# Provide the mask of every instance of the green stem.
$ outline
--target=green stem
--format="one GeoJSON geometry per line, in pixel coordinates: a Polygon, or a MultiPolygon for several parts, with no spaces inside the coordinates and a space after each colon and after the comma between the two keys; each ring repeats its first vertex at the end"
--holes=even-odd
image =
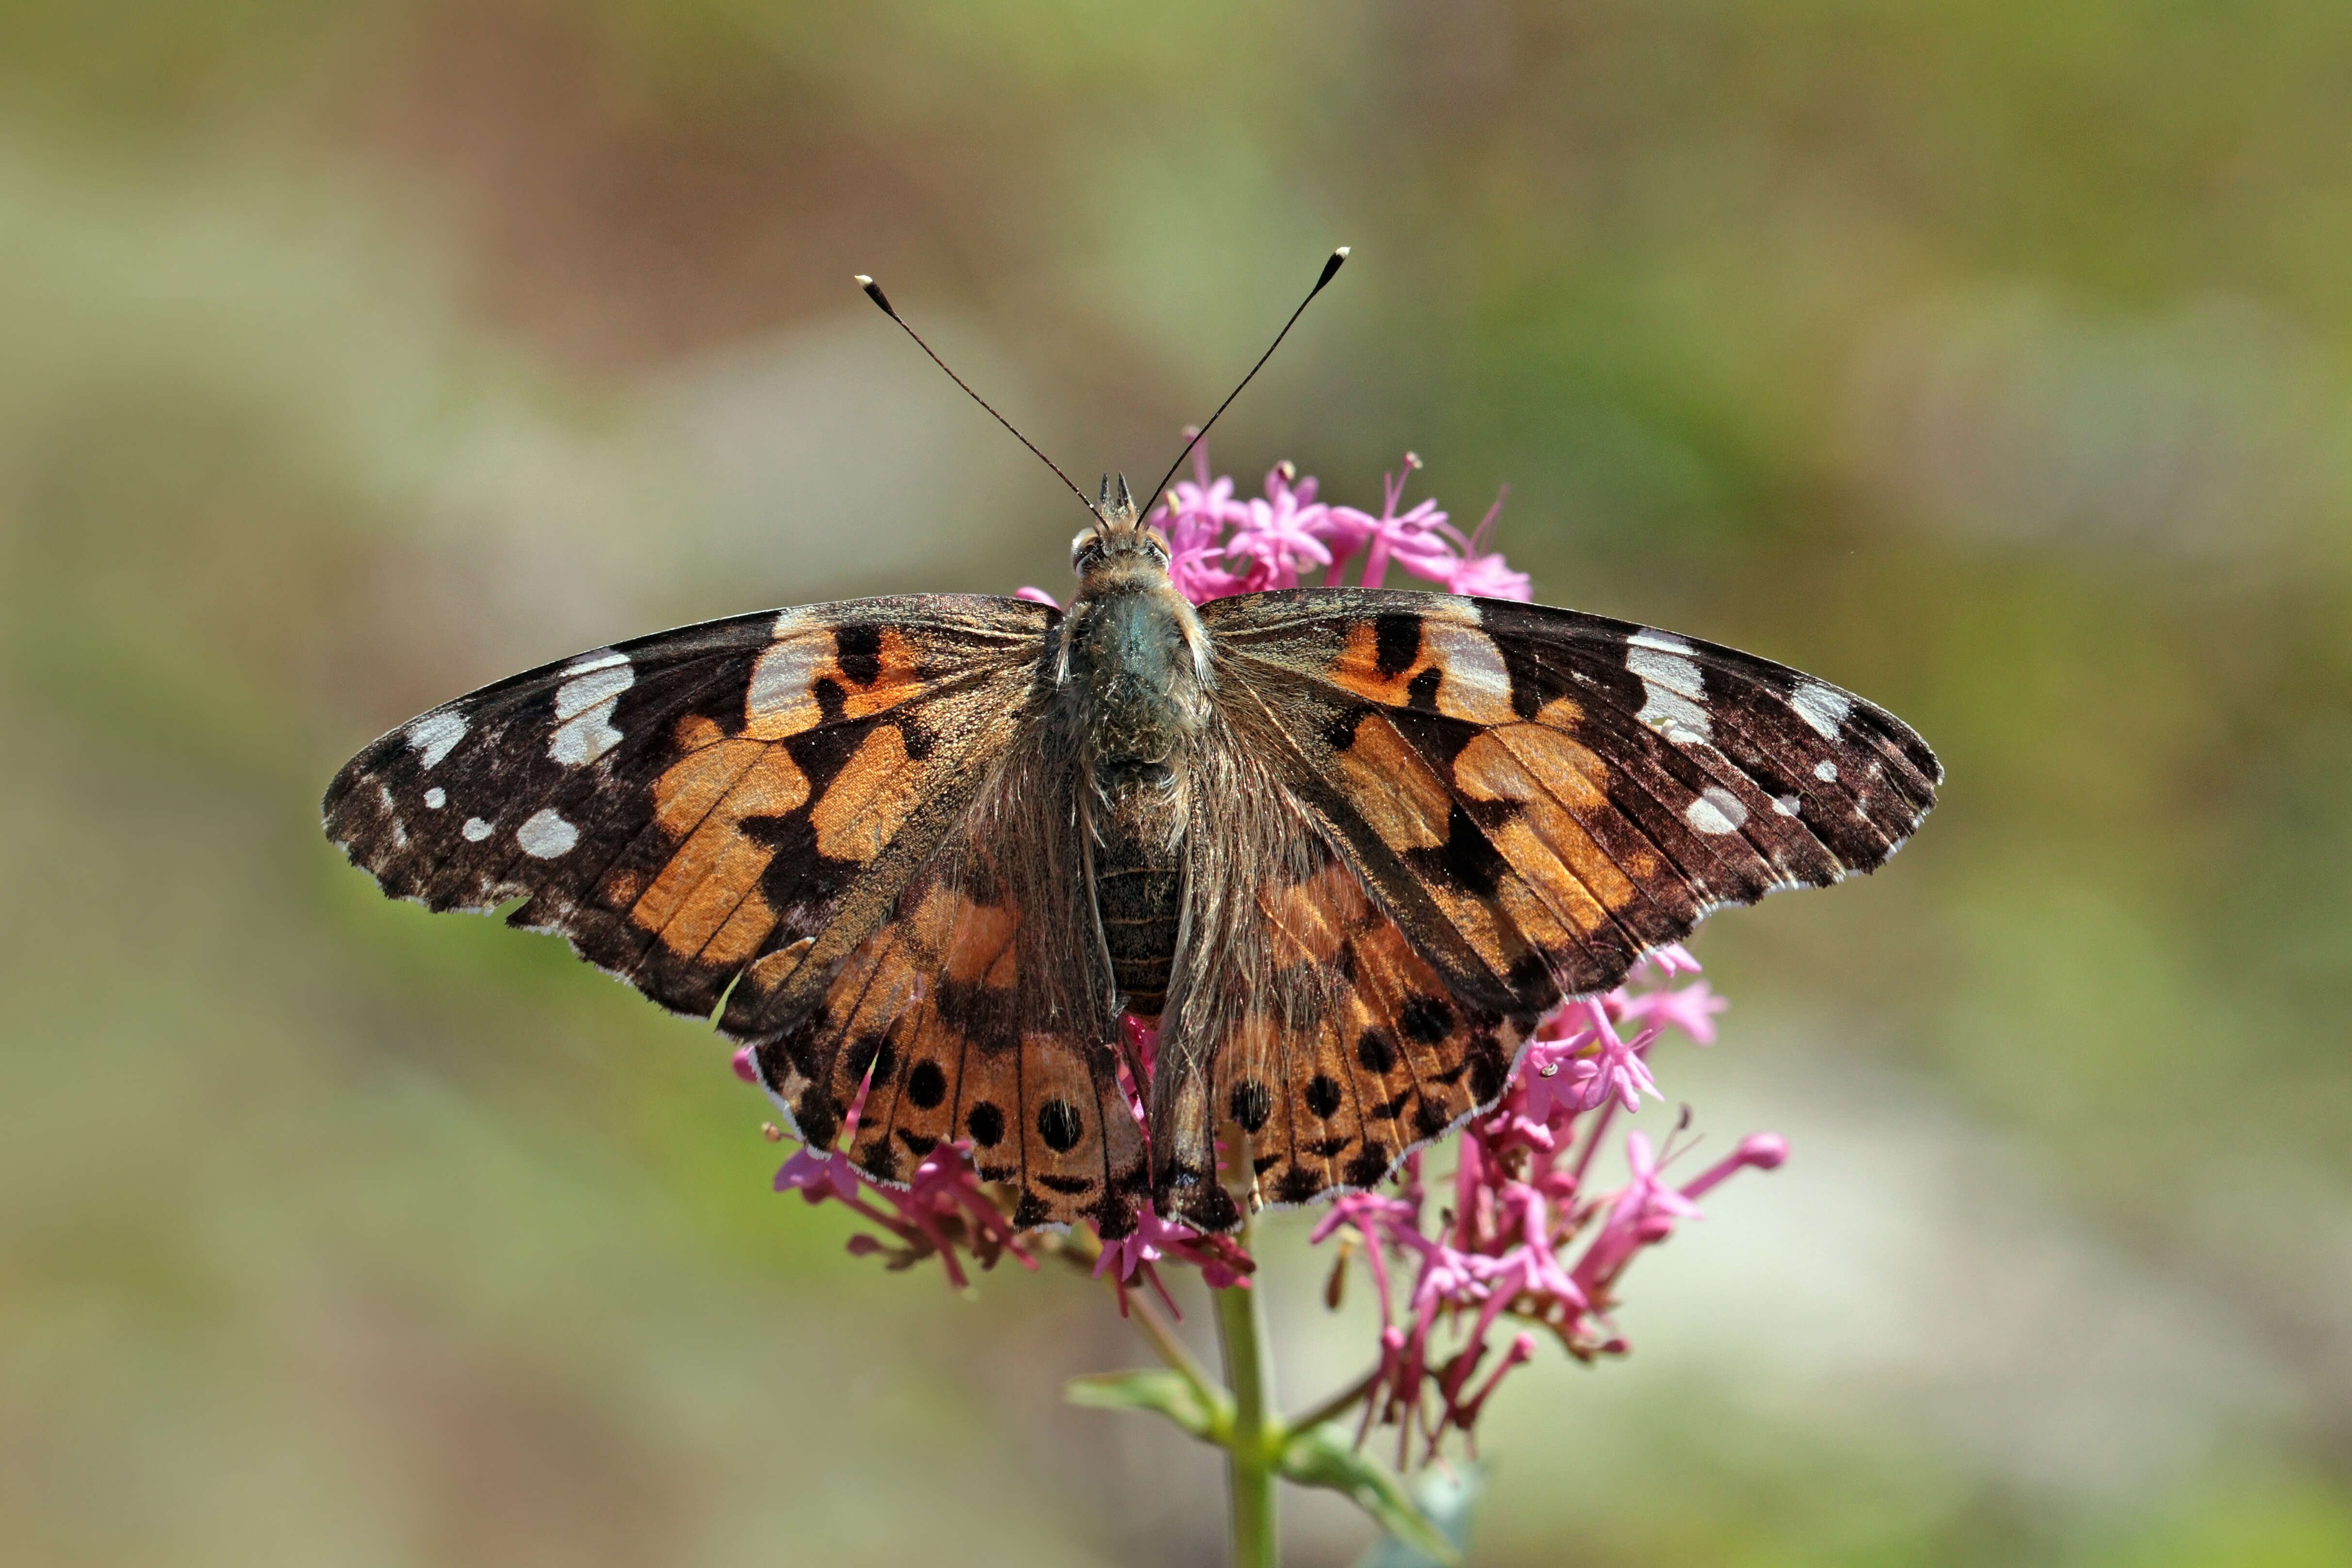
{"type": "MultiPolygon", "coordinates": [[[[1273,1394],[1265,1319],[1255,1284],[1213,1291],[1217,1331],[1227,1383],[1234,1401],[1234,1425],[1228,1459],[1234,1568],[1278,1568],[1279,1555],[1276,1499],[1276,1466],[1286,1433],[1279,1419],[1271,1414],[1273,1394]]],[[[1245,1221],[1238,1237],[1244,1249],[1250,1245],[1250,1227],[1245,1221]]]]}
{"type": "Polygon", "coordinates": [[[1214,1405],[1213,1388],[1207,1373],[1171,1327],[1150,1304],[1138,1297],[1129,1299],[1131,1320],[1166,1365],[1192,1384],[1206,1405],[1214,1405]]]}

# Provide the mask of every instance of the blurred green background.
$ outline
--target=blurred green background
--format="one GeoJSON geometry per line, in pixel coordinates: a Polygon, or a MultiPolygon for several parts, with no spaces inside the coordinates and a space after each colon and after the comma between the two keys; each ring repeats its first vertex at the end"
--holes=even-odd
{"type": "MultiPolygon", "coordinates": [[[[94,0],[0,13],[0,1560],[50,1565],[1211,1564],[1223,1550],[1216,1465],[1139,1420],[1063,1407],[1062,1378],[1143,1359],[1097,1289],[1055,1270],[987,1277],[973,1300],[842,1256],[839,1216],[765,1190],[776,1157],[719,1040],[576,966],[555,942],[382,900],[318,836],[315,800],[342,757],[416,710],[517,668],[671,623],[874,591],[1060,589],[1075,507],[855,293],[863,270],[1067,468],[1153,475],[1339,242],[1356,260],[1219,431],[1214,458],[1244,484],[1286,456],[1360,505],[1406,447],[1462,521],[1511,484],[1501,542],[1546,598],[1741,644],[1857,689],[1914,721],[1948,761],[1946,804],[1884,877],[1718,918],[1696,946],[1733,1005],[1721,1045],[1657,1064],[1714,1139],[1782,1131],[1792,1164],[1733,1184],[1629,1282],[1631,1360],[1585,1372],[1547,1357],[1496,1402],[1476,1561],[1492,1564],[2339,1564],[2352,1558],[2352,10],[2299,3],[1664,0],[1002,5],[94,0]]],[[[1361,1304],[1329,1321],[1297,1220],[1266,1245],[1287,1388],[1303,1402],[1366,1358],[1361,1304]]],[[[1290,1511],[1296,1563],[1343,1563],[1368,1540],[1349,1510],[1304,1498],[1290,1511]]]]}

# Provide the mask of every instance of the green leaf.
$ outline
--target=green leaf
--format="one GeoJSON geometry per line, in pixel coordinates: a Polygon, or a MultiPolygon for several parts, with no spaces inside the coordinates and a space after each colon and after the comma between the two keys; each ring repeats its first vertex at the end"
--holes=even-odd
{"type": "Polygon", "coordinates": [[[1223,1446],[1229,1437],[1232,1420],[1231,1402],[1221,1391],[1210,1390],[1172,1370],[1158,1368],[1082,1376],[1072,1380],[1066,1387],[1066,1399],[1075,1405],[1090,1408],[1150,1411],[1164,1416],[1197,1438],[1223,1446]]]}
{"type": "MultiPolygon", "coordinates": [[[[1406,1490],[1396,1476],[1379,1461],[1356,1448],[1350,1433],[1338,1425],[1324,1425],[1293,1436],[1283,1452],[1279,1473],[1293,1483],[1341,1491],[1372,1516],[1391,1539],[1391,1545],[1407,1549],[1412,1555],[1373,1559],[1386,1568],[1392,1562],[1398,1565],[1433,1563],[1444,1568],[1459,1568],[1462,1559],[1458,1544],[1406,1490]]],[[[1458,1533],[1466,1533],[1468,1511],[1465,1505],[1456,1522],[1458,1533]]]]}

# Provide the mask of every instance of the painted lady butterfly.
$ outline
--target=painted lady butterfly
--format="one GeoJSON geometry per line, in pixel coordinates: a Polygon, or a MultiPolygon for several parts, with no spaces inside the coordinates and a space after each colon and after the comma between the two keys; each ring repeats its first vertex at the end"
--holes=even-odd
{"type": "Polygon", "coordinates": [[[982,1177],[1014,1186],[1022,1226],[1094,1220],[1107,1237],[1127,1233],[1142,1201],[1213,1232],[1240,1218],[1213,1169],[1213,1136],[1225,1118],[1246,1129],[1264,1194],[1286,1204],[1380,1182],[1404,1153],[1498,1097],[1522,1041],[1560,998],[1614,987],[1641,954],[1680,939],[1710,910],[1882,865],[1929,810],[1942,771],[1922,739],[1884,710],[1786,667],[1717,646],[1568,610],[1413,591],[1300,588],[1189,604],[1169,583],[1167,540],[1139,520],[1122,486],[1073,547],[1082,589],[1069,608],[982,596],[895,596],[743,616],[644,637],[515,677],[425,714],[364,749],[338,773],[323,803],[328,835],[388,892],[441,910],[514,908],[509,924],[562,934],[591,963],[753,1048],[761,1077],[812,1144],[829,1147],[870,1076],[852,1157],[877,1181],[903,1180],[940,1140],[969,1139],[982,1177]],[[1160,1023],[1146,1141],[1117,1081],[1122,1011],[1160,1023]]]}

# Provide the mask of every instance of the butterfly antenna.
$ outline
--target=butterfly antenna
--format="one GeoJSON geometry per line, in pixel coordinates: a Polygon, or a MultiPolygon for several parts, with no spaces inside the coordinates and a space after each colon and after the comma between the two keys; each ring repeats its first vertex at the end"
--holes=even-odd
{"type": "Polygon", "coordinates": [[[1312,300],[1331,281],[1349,256],[1351,247],[1344,246],[1338,247],[1326,261],[1318,279],[1261,357],[1206,421],[1194,432],[1151,495],[1156,499],[1165,493],[1170,481],[1221,416],[1267,362],[1312,300]]]}
{"type": "Polygon", "coordinates": [[[899,316],[873,278],[866,275],[854,275],[855,280],[870,300],[916,342],[925,354],[965,393],[1053,471],[1088,510],[1090,515],[1100,516],[1096,506],[1058,466],[948,366],[910,325],[899,316]]]}

